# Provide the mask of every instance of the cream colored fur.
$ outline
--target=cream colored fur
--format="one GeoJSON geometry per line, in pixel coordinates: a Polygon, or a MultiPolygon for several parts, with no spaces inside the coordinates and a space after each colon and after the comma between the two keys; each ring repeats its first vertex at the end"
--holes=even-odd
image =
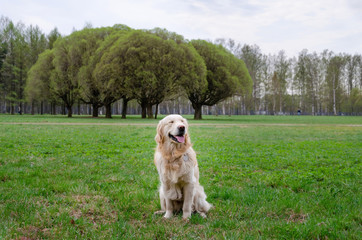
{"type": "Polygon", "coordinates": [[[160,195],[161,210],[155,213],[165,213],[164,218],[171,218],[174,212],[182,210],[184,219],[190,218],[192,212],[198,212],[201,216],[205,217],[211,206],[206,200],[206,195],[203,188],[199,183],[199,172],[196,154],[191,145],[188,129],[188,121],[179,115],[169,115],[160,121],[157,127],[157,133],[155,138],[157,145],[154,157],[154,162],[157,168],[161,184],[159,191],[160,195]],[[184,126],[185,130],[184,135],[184,142],[180,143],[172,139],[168,134],[177,135],[180,126],[184,126]]]}

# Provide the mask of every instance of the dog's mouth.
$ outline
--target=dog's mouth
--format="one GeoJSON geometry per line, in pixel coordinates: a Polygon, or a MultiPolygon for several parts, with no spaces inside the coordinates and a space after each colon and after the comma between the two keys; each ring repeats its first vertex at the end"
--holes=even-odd
{"type": "Polygon", "coordinates": [[[185,136],[183,135],[175,135],[169,134],[169,137],[174,141],[178,143],[184,143],[185,141],[185,136]]]}

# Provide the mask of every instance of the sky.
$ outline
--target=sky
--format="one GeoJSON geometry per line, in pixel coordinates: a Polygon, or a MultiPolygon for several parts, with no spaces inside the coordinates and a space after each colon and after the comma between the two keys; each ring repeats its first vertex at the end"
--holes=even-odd
{"type": "Polygon", "coordinates": [[[116,24],[124,24],[135,29],[150,29],[158,27],[183,35],[187,39],[203,39],[213,41],[218,38],[233,39],[236,43],[254,45],[259,45],[263,54],[276,54],[283,49],[289,57],[296,56],[304,49],[319,53],[326,49],[330,50],[336,53],[362,54],[362,0],[221,0],[133,0],[129,1],[121,0],[0,0],[0,16],[9,17],[14,23],[21,22],[27,26],[32,25],[38,25],[43,32],[47,34],[56,27],[61,34],[68,35],[74,30],[79,30],[89,23],[94,27],[112,26],[116,24]]]}

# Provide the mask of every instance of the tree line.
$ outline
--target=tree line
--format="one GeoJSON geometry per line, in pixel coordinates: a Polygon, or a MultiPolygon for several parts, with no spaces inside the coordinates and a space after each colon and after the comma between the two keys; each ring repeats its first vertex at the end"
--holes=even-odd
{"type": "Polygon", "coordinates": [[[98,116],[100,109],[108,117],[115,113],[126,117],[127,112],[140,114],[144,117],[156,117],[159,111],[165,114],[175,112],[186,114],[193,113],[196,120],[204,114],[293,114],[299,113],[316,115],[362,114],[362,64],[361,55],[336,54],[328,50],[318,53],[302,50],[297,57],[288,58],[284,51],[271,55],[263,54],[257,45],[239,44],[230,39],[218,39],[213,42],[201,40],[185,40],[182,36],[164,29],[136,30],[119,24],[112,27],[94,28],[90,25],[67,36],[62,36],[55,27],[47,36],[36,26],[27,27],[21,23],[14,24],[10,19],[1,16],[0,23],[0,107],[2,113],[66,113],[71,117],[73,112],[98,116]]]}
{"type": "Polygon", "coordinates": [[[239,58],[243,59],[253,80],[252,100],[249,103],[249,109],[257,113],[284,114],[293,114],[297,112],[312,115],[339,115],[343,114],[354,115],[362,115],[362,57],[359,53],[353,55],[342,53],[337,54],[329,50],[325,50],[321,53],[309,52],[305,49],[300,52],[297,57],[288,58],[283,50],[277,54],[271,55],[262,54],[260,48],[256,45],[235,45],[234,41],[230,40],[226,41],[222,39],[218,41],[224,45],[239,58]]]}
{"type": "MultiPolygon", "coordinates": [[[[128,101],[135,99],[141,107],[142,117],[153,118],[153,106],[156,106],[156,116],[159,104],[166,100],[182,95],[186,96],[192,104],[194,111],[195,119],[201,119],[201,108],[205,105],[213,105],[235,94],[248,95],[251,91],[252,81],[243,61],[237,58],[223,47],[203,40],[197,40],[187,41],[181,36],[163,29],[141,30],[135,30],[123,25],[116,25],[112,27],[97,28],[87,27],[82,30],[74,32],[68,36],[59,36],[52,46],[38,53],[36,61],[29,67],[23,66],[24,73],[20,84],[15,77],[7,78],[5,74],[3,80],[10,89],[11,97],[8,91],[4,91],[5,98],[9,103],[11,113],[14,105],[18,105],[20,113],[23,108],[24,94],[26,103],[30,103],[32,107],[38,103],[50,102],[54,107],[60,102],[67,110],[67,114],[71,118],[73,105],[78,101],[91,105],[94,117],[98,117],[98,108],[105,106],[106,117],[111,117],[113,103],[122,98],[123,103],[122,117],[126,117],[127,105],[128,101]]],[[[12,55],[12,38],[5,46],[5,64],[8,56],[12,55]]],[[[10,20],[4,31],[5,34],[12,25],[10,20]]],[[[17,72],[17,66],[15,62],[13,72],[17,72]]],[[[21,61],[27,58],[18,57],[21,61]]]]}

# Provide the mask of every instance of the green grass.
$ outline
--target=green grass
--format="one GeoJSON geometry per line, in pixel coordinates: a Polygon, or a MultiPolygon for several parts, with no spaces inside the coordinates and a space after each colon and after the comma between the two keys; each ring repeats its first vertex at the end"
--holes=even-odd
{"type": "MultiPolygon", "coordinates": [[[[332,116],[334,117],[326,116],[274,116],[266,115],[259,116],[255,115],[237,116],[222,116],[224,115],[215,116],[203,115],[203,120],[193,120],[193,115],[184,115],[191,123],[214,124],[310,124],[314,125],[323,124],[333,125],[337,124],[348,125],[362,125],[362,118],[357,116],[332,116]]],[[[102,116],[98,118],[92,118],[91,116],[79,115],[73,115],[72,119],[64,115],[29,115],[0,115],[0,123],[5,122],[9,123],[13,122],[36,123],[97,123],[116,124],[120,123],[125,124],[132,123],[141,124],[157,124],[158,121],[164,117],[164,115],[159,115],[157,119],[143,119],[138,115],[128,115],[127,119],[123,119],[118,115],[114,115],[112,119],[107,119],[102,116]]]]}
{"type": "Polygon", "coordinates": [[[184,222],[179,214],[169,221],[152,214],[160,208],[157,190],[159,183],[157,172],[153,162],[155,126],[158,120],[143,120],[134,115],[125,121],[117,117],[111,119],[78,117],[71,119],[60,116],[18,116],[0,115],[0,239],[180,239],[361,239],[361,201],[362,119],[357,117],[255,116],[225,116],[213,117],[205,116],[203,121],[190,121],[193,146],[198,154],[201,181],[210,202],[216,207],[210,211],[206,220],[194,214],[189,223],[184,222]],[[125,123],[125,125],[44,125],[48,123],[125,123]],[[14,125],[4,124],[11,122],[40,122],[36,125],[18,124],[14,125]],[[148,125],[127,125],[135,122],[148,125]]]}

